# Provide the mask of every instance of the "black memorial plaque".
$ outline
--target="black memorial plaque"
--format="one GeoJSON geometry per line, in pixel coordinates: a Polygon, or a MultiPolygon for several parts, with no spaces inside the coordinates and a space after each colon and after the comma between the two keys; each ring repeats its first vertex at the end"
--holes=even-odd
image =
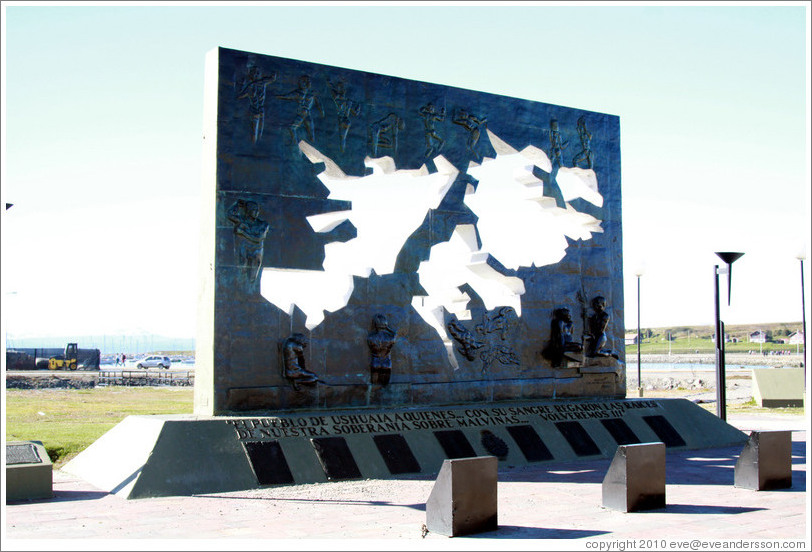
{"type": "Polygon", "coordinates": [[[552,460],[553,456],[538,434],[531,425],[519,425],[517,426],[508,426],[507,430],[519,447],[528,462],[534,462],[552,460]]]}
{"type": "Polygon", "coordinates": [[[448,431],[434,431],[435,436],[445,451],[447,458],[451,459],[462,458],[476,457],[477,455],[462,431],[458,430],[450,430],[448,431]]]}
{"type": "Polygon", "coordinates": [[[618,445],[636,444],[641,442],[639,439],[629,426],[621,418],[612,418],[610,419],[600,420],[603,425],[612,436],[618,445]]]}
{"type": "Polygon", "coordinates": [[[289,484],[294,483],[294,479],[290,470],[283,451],[278,441],[250,441],[243,444],[250,461],[255,474],[260,485],[268,485],[289,484]]]}
{"type": "Polygon", "coordinates": [[[310,439],[313,445],[323,469],[329,480],[337,480],[356,479],[361,478],[361,473],[347,444],[343,437],[325,437],[310,439]]]}
{"type": "Polygon", "coordinates": [[[643,418],[656,434],[666,447],[677,447],[686,445],[684,440],[676,430],[668,421],[664,416],[659,415],[643,416],[643,418]]]}
{"type": "Polygon", "coordinates": [[[42,459],[39,456],[37,449],[31,444],[14,444],[10,445],[6,445],[6,465],[42,463],[42,459]]]}
{"type": "Polygon", "coordinates": [[[391,475],[410,473],[418,473],[421,471],[420,466],[404,437],[400,434],[384,434],[373,436],[374,442],[386,464],[391,475]]]}
{"type": "Polygon", "coordinates": [[[554,424],[570,445],[577,456],[588,456],[600,454],[600,450],[580,423],[576,421],[568,421],[564,422],[558,422],[554,424]]]}

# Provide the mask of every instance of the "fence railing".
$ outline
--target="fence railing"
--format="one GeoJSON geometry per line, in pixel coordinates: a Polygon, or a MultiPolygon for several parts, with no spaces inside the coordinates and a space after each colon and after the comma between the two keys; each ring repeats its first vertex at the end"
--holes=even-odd
{"type": "Polygon", "coordinates": [[[131,371],[127,370],[117,371],[113,371],[101,370],[98,375],[98,386],[118,385],[123,386],[190,386],[194,384],[194,371],[155,371],[145,370],[131,371]]]}

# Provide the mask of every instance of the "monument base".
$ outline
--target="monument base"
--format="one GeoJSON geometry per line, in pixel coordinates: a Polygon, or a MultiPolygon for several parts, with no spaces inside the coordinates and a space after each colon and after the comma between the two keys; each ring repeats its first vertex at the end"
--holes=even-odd
{"type": "Polygon", "coordinates": [[[14,441],[6,443],[6,501],[12,501],[38,499],[45,499],[53,497],[53,470],[52,463],[42,442],[38,441],[14,441]]]}
{"type": "Polygon", "coordinates": [[[211,417],[188,415],[127,417],[62,468],[103,490],[129,498],[175,496],[243,490],[275,485],[315,483],[351,479],[383,479],[437,475],[445,459],[495,455],[501,466],[516,466],[546,462],[563,462],[581,459],[612,458],[619,445],[662,441],[669,450],[697,449],[744,445],[747,435],[686,399],[583,399],[490,403],[421,408],[297,412],[262,416],[211,417]]]}

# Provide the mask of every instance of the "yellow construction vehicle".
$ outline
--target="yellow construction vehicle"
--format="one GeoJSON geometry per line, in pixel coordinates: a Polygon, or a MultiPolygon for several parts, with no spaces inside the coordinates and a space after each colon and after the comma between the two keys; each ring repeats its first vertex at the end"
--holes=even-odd
{"type": "Polygon", "coordinates": [[[68,343],[65,348],[64,355],[56,355],[49,358],[48,367],[50,370],[65,369],[76,370],[78,367],[78,348],[77,343],[68,343]]]}

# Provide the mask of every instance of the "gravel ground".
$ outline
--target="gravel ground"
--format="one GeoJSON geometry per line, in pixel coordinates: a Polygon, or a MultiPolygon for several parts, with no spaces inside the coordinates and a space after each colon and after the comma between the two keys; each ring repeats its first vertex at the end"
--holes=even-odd
{"type": "MultiPolygon", "coordinates": [[[[648,397],[680,397],[699,403],[716,402],[716,378],[715,369],[696,369],[681,370],[677,372],[659,371],[643,371],[642,376],[644,389],[643,394],[648,397]]],[[[752,378],[749,370],[738,370],[734,372],[726,372],[726,398],[729,403],[743,403],[752,399],[752,378]]],[[[638,381],[635,366],[627,366],[627,397],[638,397],[638,381]]]]}
{"type": "MultiPolygon", "coordinates": [[[[788,355],[765,355],[725,352],[725,362],[727,366],[739,365],[750,366],[801,367],[803,362],[803,355],[792,354],[788,355]]],[[[672,355],[662,354],[641,354],[641,360],[643,364],[649,363],[700,364],[715,364],[715,354],[676,354],[672,355]]],[[[636,365],[637,357],[635,353],[626,357],[627,366],[636,365]]]]}

